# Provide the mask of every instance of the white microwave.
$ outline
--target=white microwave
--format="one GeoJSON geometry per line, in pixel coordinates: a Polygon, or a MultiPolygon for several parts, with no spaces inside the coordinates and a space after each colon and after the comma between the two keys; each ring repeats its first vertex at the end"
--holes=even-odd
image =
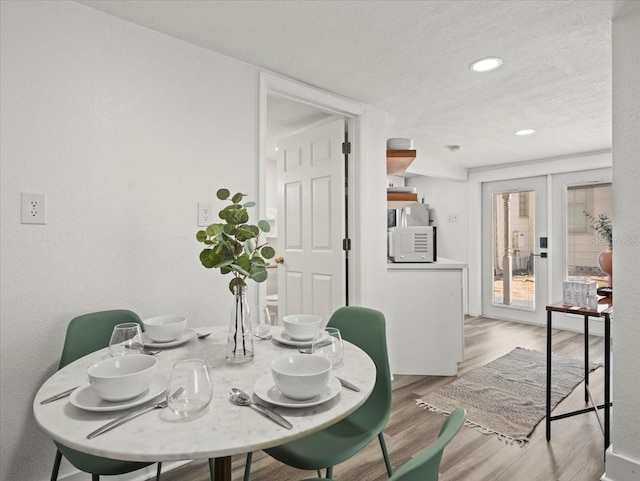
{"type": "Polygon", "coordinates": [[[388,257],[394,262],[435,262],[437,258],[437,247],[436,226],[397,226],[388,229],[388,257]]]}

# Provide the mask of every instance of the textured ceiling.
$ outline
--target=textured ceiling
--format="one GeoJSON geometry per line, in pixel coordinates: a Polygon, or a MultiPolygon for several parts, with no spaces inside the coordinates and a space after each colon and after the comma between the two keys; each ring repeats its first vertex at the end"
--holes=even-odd
{"type": "MultiPolygon", "coordinates": [[[[611,148],[611,19],[620,2],[606,0],[498,1],[226,1],[78,0],[82,4],[354,100],[380,108],[388,113],[388,137],[411,137],[419,154],[410,170],[421,175],[444,169],[479,169],[487,166],[607,150],[611,148]],[[498,71],[480,74],[469,71],[470,62],[486,56],[500,56],[505,63],[498,71]],[[535,135],[520,138],[513,133],[522,128],[536,129],[535,135]],[[459,152],[451,154],[446,145],[461,145],[459,152]]],[[[286,121],[285,108],[272,99],[269,105],[281,113],[277,117],[286,121]]],[[[303,108],[295,114],[314,115],[303,108]]]]}

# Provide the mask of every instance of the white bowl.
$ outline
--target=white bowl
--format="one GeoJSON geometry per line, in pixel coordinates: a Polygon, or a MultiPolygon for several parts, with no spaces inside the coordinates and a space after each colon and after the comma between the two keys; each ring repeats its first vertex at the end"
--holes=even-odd
{"type": "Polygon", "coordinates": [[[144,330],[145,334],[154,341],[159,342],[168,342],[173,341],[182,336],[185,330],[188,318],[180,316],[159,316],[143,320],[144,330]]]}
{"type": "Polygon", "coordinates": [[[317,315],[307,314],[294,314],[294,315],[283,316],[282,322],[284,330],[292,339],[301,341],[312,340],[316,335],[321,327],[322,317],[317,315]]]}
{"type": "Polygon", "coordinates": [[[413,140],[409,138],[388,138],[387,141],[387,150],[413,150],[413,140]]]}
{"type": "Polygon", "coordinates": [[[331,361],[324,357],[312,354],[291,354],[277,358],[272,362],[271,367],[272,376],[276,387],[286,396],[292,399],[299,400],[303,400],[310,399],[320,394],[328,382],[331,369],[331,361]]]}
{"type": "Polygon", "coordinates": [[[134,398],[148,389],[155,374],[158,362],[156,358],[149,355],[136,354],[132,355],[119,356],[106,359],[90,366],[88,370],[89,385],[98,396],[108,401],[122,401],[134,398]]]}

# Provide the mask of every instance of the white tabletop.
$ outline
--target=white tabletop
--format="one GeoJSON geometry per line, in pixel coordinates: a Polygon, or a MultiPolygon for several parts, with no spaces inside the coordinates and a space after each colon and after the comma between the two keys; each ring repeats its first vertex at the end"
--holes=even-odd
{"type": "MultiPolygon", "coordinates": [[[[275,410],[289,420],[294,426],[289,431],[249,408],[234,405],[228,399],[230,389],[236,386],[252,394],[254,384],[265,375],[270,375],[271,360],[296,349],[273,341],[254,340],[255,360],[238,366],[225,362],[226,327],[217,326],[207,329],[199,327],[198,332],[213,331],[212,335],[202,340],[195,338],[181,346],[165,349],[157,355],[159,372],[168,376],[174,362],[181,359],[198,358],[207,360],[214,385],[214,394],[209,408],[196,419],[179,420],[167,409],[154,410],[110,431],[90,440],[86,438],[87,434],[127,411],[105,412],[86,411],[70,404],[69,397],[40,406],[41,400],[77,385],[88,384],[86,370],[90,364],[109,355],[106,350],[97,351],[66,366],[48,379],[36,394],[33,406],[35,418],[40,427],[53,439],[71,448],[99,456],[132,461],[168,461],[226,457],[235,454],[259,450],[288,442],[324,428],[345,417],[363,404],[373,390],[376,371],[374,363],[362,350],[346,341],[344,361],[333,373],[359,386],[362,391],[356,392],[343,388],[335,398],[318,406],[306,408],[285,408],[276,406],[275,410]]],[[[274,327],[274,333],[282,328],[274,327]]]]}

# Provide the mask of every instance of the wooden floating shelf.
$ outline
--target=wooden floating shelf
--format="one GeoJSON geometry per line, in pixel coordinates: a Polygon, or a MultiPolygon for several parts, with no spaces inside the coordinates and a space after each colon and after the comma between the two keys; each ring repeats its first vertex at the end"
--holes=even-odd
{"type": "Polygon", "coordinates": [[[417,193],[396,193],[392,192],[387,194],[387,209],[400,209],[405,207],[410,204],[418,202],[418,198],[417,193]]]}
{"type": "Polygon", "coordinates": [[[387,150],[387,175],[402,175],[413,161],[416,156],[416,150],[387,150]]]}

